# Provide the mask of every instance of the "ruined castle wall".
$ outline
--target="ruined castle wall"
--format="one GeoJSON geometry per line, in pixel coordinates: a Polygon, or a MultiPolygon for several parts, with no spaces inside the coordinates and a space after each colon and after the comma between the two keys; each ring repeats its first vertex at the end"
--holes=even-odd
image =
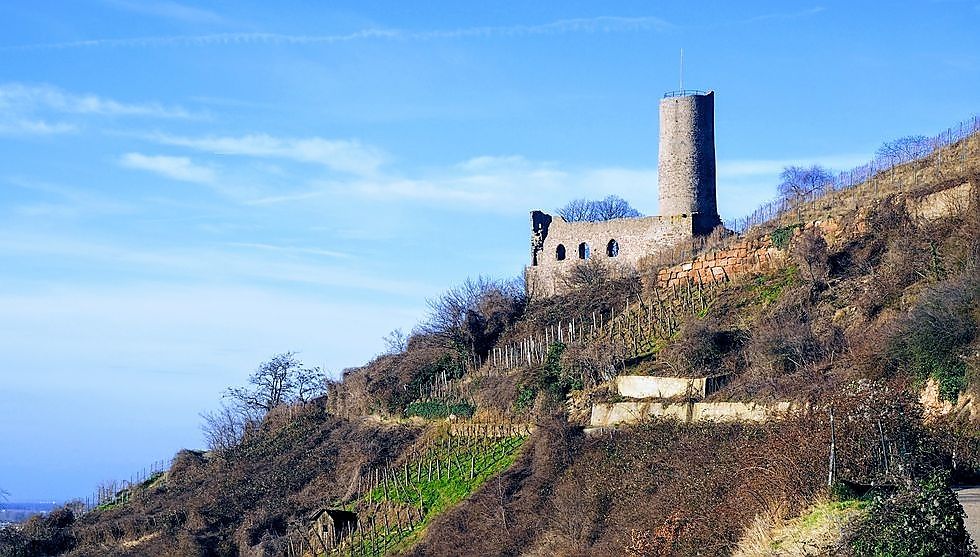
{"type": "Polygon", "coordinates": [[[716,169],[714,135],[714,92],[703,94],[664,97],[660,103],[659,171],[660,213],[666,215],[699,214],[696,233],[706,233],[719,223],[716,196],[716,169]]]}
{"type": "Polygon", "coordinates": [[[560,217],[536,212],[532,214],[532,227],[538,227],[532,235],[532,263],[526,270],[528,285],[536,294],[551,295],[565,290],[564,275],[576,265],[592,259],[605,263],[636,268],[641,258],[666,247],[691,238],[694,232],[691,215],[681,215],[670,217],[658,217],[626,218],[595,222],[567,222],[560,217]],[[588,257],[583,258],[579,248],[583,243],[588,249],[588,257]],[[610,241],[615,241],[615,255],[610,255],[610,241]],[[558,257],[563,250],[564,260],[558,257]]]}
{"type": "Polygon", "coordinates": [[[754,240],[743,240],[735,242],[725,248],[704,253],[686,262],[659,270],[656,277],[657,286],[670,287],[690,282],[701,283],[724,282],[742,274],[761,272],[776,266],[784,259],[785,253],[772,244],[770,236],[754,240]]]}

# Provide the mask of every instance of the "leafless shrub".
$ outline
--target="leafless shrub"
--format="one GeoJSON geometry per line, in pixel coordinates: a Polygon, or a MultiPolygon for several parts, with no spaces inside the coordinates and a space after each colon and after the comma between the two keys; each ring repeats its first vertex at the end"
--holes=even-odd
{"type": "Polygon", "coordinates": [[[579,318],[589,315],[593,312],[608,313],[612,307],[618,312],[627,299],[634,299],[641,294],[641,285],[637,273],[614,274],[599,288],[576,288],[555,296],[538,299],[530,299],[524,317],[508,331],[504,338],[520,338],[539,331],[544,327],[556,324],[559,320],[567,322],[571,317],[579,318]]]}
{"type": "Polygon", "coordinates": [[[613,276],[613,271],[610,266],[597,259],[591,258],[584,261],[577,263],[562,275],[561,279],[567,288],[574,289],[585,288],[592,289],[596,289],[600,288],[611,280],[613,276]]]}
{"type": "Polygon", "coordinates": [[[261,418],[257,413],[242,405],[222,403],[217,410],[204,412],[200,415],[203,420],[201,427],[204,434],[206,443],[209,450],[224,451],[234,448],[240,443],[248,431],[253,429],[261,418]]]}
{"type": "Polygon", "coordinates": [[[723,355],[734,348],[742,340],[737,332],[723,329],[720,320],[715,317],[700,318],[691,316],[683,322],[678,336],[658,355],[658,360],[669,368],[672,374],[679,376],[703,376],[717,371],[723,355]]]}
{"type": "Polygon", "coordinates": [[[804,276],[813,283],[822,283],[826,281],[830,272],[828,244],[823,236],[816,227],[810,227],[794,238],[790,246],[790,255],[797,264],[804,272],[804,276]]]}
{"type": "Polygon", "coordinates": [[[579,345],[571,345],[566,348],[561,357],[561,365],[563,369],[568,371],[585,389],[590,389],[603,382],[608,380],[615,375],[615,362],[618,356],[610,347],[600,343],[587,343],[579,345]]]}
{"type": "Polygon", "coordinates": [[[741,388],[749,395],[758,396],[772,395],[786,389],[788,385],[799,385],[812,384],[814,379],[813,373],[826,355],[826,347],[814,331],[810,304],[811,288],[798,286],[784,291],[777,305],[751,328],[743,353],[748,368],[744,374],[741,388]]]}
{"type": "Polygon", "coordinates": [[[448,348],[462,348],[484,357],[496,341],[502,331],[522,313],[526,300],[522,281],[514,279],[508,280],[496,280],[481,276],[474,279],[468,279],[462,284],[449,290],[439,298],[429,301],[430,312],[428,318],[417,330],[417,334],[424,334],[442,340],[448,348]]]}
{"type": "Polygon", "coordinates": [[[551,508],[549,514],[551,529],[558,534],[563,541],[566,548],[583,549],[589,545],[598,518],[608,505],[608,501],[602,501],[603,497],[596,485],[592,484],[585,477],[575,477],[558,485],[551,500],[551,508]]]}
{"type": "Polygon", "coordinates": [[[835,416],[837,475],[839,479],[865,484],[891,479],[898,473],[914,474],[914,467],[923,462],[924,450],[921,405],[902,383],[863,379],[840,385],[822,412],[820,418],[827,421],[831,408],[835,416]]]}
{"type": "Polygon", "coordinates": [[[624,552],[627,557],[658,557],[656,544],[653,533],[649,530],[639,530],[631,527],[627,535],[627,541],[624,547],[624,552]]]}

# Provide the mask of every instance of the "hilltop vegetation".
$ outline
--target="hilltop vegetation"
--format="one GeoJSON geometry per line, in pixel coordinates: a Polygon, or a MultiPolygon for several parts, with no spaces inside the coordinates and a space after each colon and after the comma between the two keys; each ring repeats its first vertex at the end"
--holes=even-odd
{"type": "MultiPolygon", "coordinates": [[[[789,209],[739,235],[719,234],[695,248],[702,254],[754,242],[776,254],[768,266],[686,290],[663,285],[660,270],[692,259],[658,254],[637,274],[608,273],[591,263],[572,271],[575,290],[539,300],[514,281],[472,280],[434,301],[429,319],[381,356],[326,386],[326,396],[277,400],[229,437],[219,435],[208,453],[183,451],[164,477],[121,504],[76,516],[70,508],[31,522],[8,541],[6,555],[61,552],[77,555],[301,555],[313,512],[328,507],[380,518],[397,506],[422,510],[396,543],[381,542],[388,552],[414,556],[469,555],[678,555],[775,554],[819,523],[840,519],[835,531],[821,533],[826,553],[864,555],[967,555],[968,542],[950,482],[975,480],[980,472],[977,397],[980,391],[980,137],[973,136],[924,159],[911,160],[848,191],[797,191],[789,209]],[[709,398],[718,401],[792,401],[796,410],[783,418],[759,423],[686,423],[654,419],[615,431],[583,432],[591,403],[619,400],[609,381],[618,374],[731,377],[727,385],[709,398]],[[477,423],[534,425],[534,432],[518,441],[460,442],[448,425],[470,417],[477,423]],[[376,470],[403,470],[404,480],[392,489],[361,485],[376,470]],[[455,471],[445,479],[422,473],[422,461],[435,453],[455,471]],[[489,445],[497,456],[479,461],[489,445]]],[[[344,552],[377,553],[378,535],[340,543],[344,552]]]]}

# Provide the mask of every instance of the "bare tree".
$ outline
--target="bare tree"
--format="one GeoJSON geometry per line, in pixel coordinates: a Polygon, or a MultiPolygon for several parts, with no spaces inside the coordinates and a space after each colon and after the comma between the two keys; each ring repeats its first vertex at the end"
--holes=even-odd
{"type": "Polygon", "coordinates": [[[896,160],[898,163],[912,161],[929,153],[931,147],[929,138],[922,135],[912,135],[903,137],[890,141],[886,142],[877,150],[876,154],[880,157],[885,157],[896,160]]]}
{"type": "Polygon", "coordinates": [[[400,328],[396,328],[384,337],[385,349],[384,353],[389,355],[401,353],[407,349],[408,337],[400,328]]]}
{"type": "Polygon", "coordinates": [[[632,207],[626,200],[614,195],[610,195],[602,200],[595,202],[594,209],[594,220],[599,221],[611,220],[618,218],[629,218],[640,217],[641,213],[632,207]]]}
{"type": "Polygon", "coordinates": [[[270,360],[261,364],[249,379],[249,386],[229,388],[225,396],[252,410],[264,414],[278,406],[298,402],[305,402],[322,393],[326,383],[326,375],[320,367],[305,367],[292,351],[273,356],[270,360]]]}
{"type": "Polygon", "coordinates": [[[557,210],[558,215],[562,217],[565,221],[570,222],[589,221],[593,220],[592,203],[595,202],[584,199],[577,199],[569,201],[564,207],[557,210]]]}
{"type": "Polygon", "coordinates": [[[225,400],[217,410],[200,413],[203,422],[201,427],[210,450],[227,450],[238,446],[244,437],[260,423],[267,413],[279,406],[296,403],[306,402],[325,393],[328,385],[328,378],[320,367],[305,367],[292,351],[272,356],[269,361],[262,363],[250,377],[248,386],[229,388],[224,395],[225,400]]]}
{"type": "Polygon", "coordinates": [[[591,221],[604,221],[619,218],[630,218],[642,216],[640,212],[633,208],[626,200],[614,195],[610,195],[603,199],[597,200],[576,199],[571,201],[557,211],[558,215],[568,222],[591,221]]]}
{"type": "Polygon", "coordinates": [[[778,190],[782,198],[790,201],[797,202],[805,199],[809,196],[821,190],[833,181],[833,176],[829,170],[819,165],[813,165],[809,167],[791,166],[785,167],[780,175],[780,182],[778,186],[778,190]]]}

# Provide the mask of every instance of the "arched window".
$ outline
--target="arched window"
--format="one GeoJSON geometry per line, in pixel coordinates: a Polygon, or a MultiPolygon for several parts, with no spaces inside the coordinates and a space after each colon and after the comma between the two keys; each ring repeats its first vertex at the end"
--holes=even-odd
{"type": "Polygon", "coordinates": [[[578,249],[578,253],[579,259],[588,259],[590,256],[590,249],[587,243],[584,242],[579,244],[578,249]]]}
{"type": "Polygon", "coordinates": [[[606,252],[609,257],[614,257],[618,256],[619,252],[619,247],[618,243],[615,239],[611,239],[608,243],[606,248],[606,252]]]}
{"type": "Polygon", "coordinates": [[[565,260],[566,256],[566,249],[563,244],[559,244],[556,249],[556,259],[559,261],[565,260]]]}

